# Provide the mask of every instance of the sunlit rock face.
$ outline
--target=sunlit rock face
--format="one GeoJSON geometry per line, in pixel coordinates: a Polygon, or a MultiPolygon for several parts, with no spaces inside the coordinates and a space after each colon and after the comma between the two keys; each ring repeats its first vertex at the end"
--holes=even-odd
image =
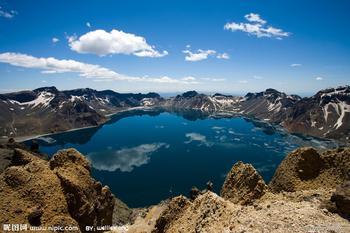
{"type": "Polygon", "coordinates": [[[7,167],[0,175],[0,185],[1,189],[0,194],[1,199],[0,204],[0,208],[6,211],[1,211],[0,218],[0,222],[7,223],[18,223],[45,227],[57,225],[64,226],[71,226],[75,227],[75,232],[85,232],[85,225],[98,226],[112,224],[112,217],[115,199],[108,187],[93,179],[90,173],[90,163],[84,156],[74,149],[60,150],[48,161],[42,159],[32,152],[23,149],[15,148],[11,166],[7,167]]]}
{"type": "Polygon", "coordinates": [[[220,193],[220,196],[234,203],[247,204],[251,204],[257,199],[264,195],[267,190],[267,187],[263,179],[254,168],[251,164],[245,164],[240,161],[234,165],[231,170],[227,175],[224,183],[220,193]]]}

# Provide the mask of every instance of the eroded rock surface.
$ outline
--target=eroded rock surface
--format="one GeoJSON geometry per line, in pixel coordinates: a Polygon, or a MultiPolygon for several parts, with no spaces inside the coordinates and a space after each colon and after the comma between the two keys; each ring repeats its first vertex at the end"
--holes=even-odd
{"type": "Polygon", "coordinates": [[[7,167],[0,176],[0,224],[13,223],[30,223],[33,225],[52,226],[55,218],[62,216],[63,220],[61,224],[68,225],[72,223],[78,227],[78,223],[69,214],[66,198],[61,188],[60,180],[49,167],[47,161],[37,158],[30,153],[17,148],[15,152],[17,160],[22,162],[21,165],[7,167]]]}
{"type": "Polygon", "coordinates": [[[186,197],[182,196],[179,196],[174,198],[168,203],[167,207],[162,213],[156,222],[155,227],[152,233],[158,233],[167,232],[167,231],[170,227],[172,222],[181,217],[181,214],[189,207],[191,203],[190,202],[186,197]]]}
{"type": "Polygon", "coordinates": [[[101,183],[91,178],[90,173],[90,163],[84,156],[74,149],[63,150],[58,151],[49,162],[50,167],[59,179],[68,204],[69,211],[72,217],[77,220],[82,229],[87,225],[96,226],[112,225],[112,218],[114,203],[114,197],[107,186],[103,187],[101,183]]]}
{"type": "MultiPolygon", "coordinates": [[[[350,226],[349,221],[336,214],[320,208],[320,197],[308,199],[302,197],[311,197],[317,194],[324,195],[324,190],[318,190],[314,192],[304,191],[298,191],[291,194],[277,194],[269,193],[260,199],[254,205],[247,205],[235,204],[211,192],[207,192],[199,196],[192,202],[181,196],[173,198],[163,210],[160,214],[154,229],[147,227],[147,221],[141,224],[122,227],[113,232],[124,233],[124,232],[141,233],[181,233],[179,232],[194,233],[200,232],[207,233],[219,233],[228,232],[232,233],[251,232],[263,232],[284,233],[288,232],[301,233],[317,231],[317,229],[325,229],[325,232],[332,232],[332,229],[339,233],[347,233],[350,226]]],[[[160,209],[161,205],[158,207],[153,207],[153,209],[160,209]]]]}
{"type": "Polygon", "coordinates": [[[232,168],[231,170],[227,175],[224,183],[222,187],[220,195],[224,198],[234,203],[245,204],[249,204],[253,203],[256,199],[260,198],[267,191],[267,187],[263,179],[251,164],[245,164],[241,162],[237,162],[232,168]]]}
{"type": "Polygon", "coordinates": [[[320,187],[329,188],[334,188],[339,185],[350,179],[350,148],[334,150],[329,150],[321,153],[310,147],[300,148],[287,155],[285,159],[281,163],[277,169],[269,185],[272,190],[276,192],[285,191],[294,192],[292,191],[311,189],[320,187]]]}
{"type": "Polygon", "coordinates": [[[37,157],[30,152],[20,149],[14,149],[14,153],[11,166],[7,167],[0,176],[0,224],[13,223],[25,223],[35,226],[81,226],[75,232],[85,231],[85,225],[108,225],[112,223],[112,216],[114,205],[114,197],[107,186],[103,186],[98,182],[91,178],[89,161],[82,155],[74,149],[68,149],[57,152],[50,161],[46,161],[37,157]]]}

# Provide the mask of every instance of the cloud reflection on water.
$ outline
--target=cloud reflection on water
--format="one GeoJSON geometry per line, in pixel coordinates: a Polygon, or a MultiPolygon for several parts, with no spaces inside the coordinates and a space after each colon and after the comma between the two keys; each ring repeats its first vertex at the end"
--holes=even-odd
{"type": "Polygon", "coordinates": [[[114,150],[110,148],[106,150],[102,151],[88,153],[87,157],[91,162],[93,167],[98,170],[108,171],[112,172],[118,170],[122,172],[131,172],[134,168],[139,167],[143,165],[148,163],[150,159],[150,155],[158,150],[163,147],[168,149],[170,145],[165,143],[153,143],[151,144],[143,144],[134,147],[124,148],[118,150],[114,150]]]}

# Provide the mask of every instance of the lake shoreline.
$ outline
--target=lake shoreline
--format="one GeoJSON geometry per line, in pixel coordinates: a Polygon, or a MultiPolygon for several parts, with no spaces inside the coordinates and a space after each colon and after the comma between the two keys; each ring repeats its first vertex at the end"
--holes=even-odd
{"type": "MultiPolygon", "coordinates": [[[[107,120],[97,125],[92,126],[88,126],[84,127],[74,128],[67,130],[51,133],[38,134],[25,136],[13,137],[14,138],[16,142],[24,142],[30,140],[39,139],[37,138],[43,137],[65,133],[72,132],[85,129],[94,128],[102,126],[111,120],[111,117],[115,116],[119,114],[131,111],[140,110],[150,110],[154,108],[152,107],[148,107],[141,106],[137,107],[128,108],[120,110],[119,110],[113,113],[107,114],[104,116],[108,118],[107,120]]],[[[8,137],[6,138],[2,138],[1,137],[0,142],[5,142],[12,137],[8,137]]]]}

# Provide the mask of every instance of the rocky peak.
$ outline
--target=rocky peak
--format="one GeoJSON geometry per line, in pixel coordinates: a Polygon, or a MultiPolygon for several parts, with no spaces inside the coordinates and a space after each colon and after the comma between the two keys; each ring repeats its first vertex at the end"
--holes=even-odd
{"type": "Polygon", "coordinates": [[[41,92],[45,92],[54,94],[58,94],[59,91],[58,90],[55,86],[50,86],[52,87],[44,87],[38,88],[32,91],[36,93],[36,94],[40,94],[41,92]]]}
{"type": "Polygon", "coordinates": [[[181,97],[186,98],[191,98],[196,96],[199,95],[196,91],[188,91],[184,93],[181,95],[181,97]]]}
{"type": "Polygon", "coordinates": [[[226,95],[219,93],[214,93],[216,94],[212,95],[212,97],[234,97],[231,95],[226,95]]]}
{"type": "Polygon", "coordinates": [[[36,97],[38,95],[32,91],[19,91],[21,92],[16,92],[4,94],[0,94],[0,99],[5,100],[12,100],[16,101],[20,103],[33,101],[36,97]]]}
{"type": "Polygon", "coordinates": [[[343,101],[349,103],[350,103],[350,86],[339,86],[341,87],[334,88],[330,88],[323,90],[322,90],[317,93],[312,97],[311,98],[316,100],[322,106],[323,106],[331,102],[336,103],[343,101]]]}
{"type": "Polygon", "coordinates": [[[66,94],[66,95],[71,97],[72,96],[85,97],[89,99],[90,99],[96,96],[97,91],[93,89],[87,88],[79,88],[81,89],[76,89],[65,91],[62,92],[66,94]]]}
{"type": "Polygon", "coordinates": [[[253,203],[257,199],[263,196],[267,189],[267,187],[263,179],[251,164],[245,164],[240,161],[233,166],[231,170],[227,175],[224,183],[222,187],[220,195],[224,198],[236,204],[249,204],[253,203]]]}

